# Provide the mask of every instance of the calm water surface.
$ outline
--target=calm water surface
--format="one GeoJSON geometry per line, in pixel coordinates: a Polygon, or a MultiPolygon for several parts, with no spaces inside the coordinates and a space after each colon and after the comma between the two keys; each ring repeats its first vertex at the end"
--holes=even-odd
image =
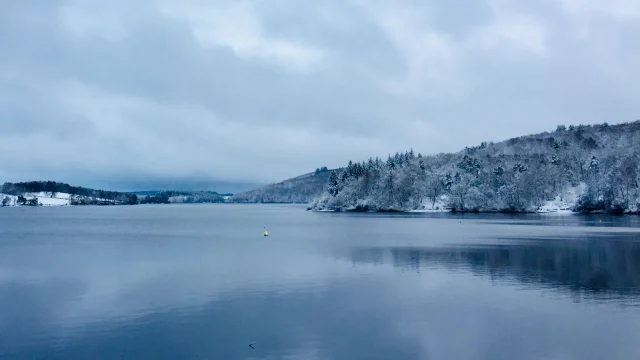
{"type": "Polygon", "coordinates": [[[0,208],[0,359],[519,359],[640,359],[640,221],[638,217],[462,215],[438,214],[394,215],[310,213],[299,206],[243,205],[154,205],[123,207],[0,208]],[[271,236],[261,236],[265,225],[271,236]]]}

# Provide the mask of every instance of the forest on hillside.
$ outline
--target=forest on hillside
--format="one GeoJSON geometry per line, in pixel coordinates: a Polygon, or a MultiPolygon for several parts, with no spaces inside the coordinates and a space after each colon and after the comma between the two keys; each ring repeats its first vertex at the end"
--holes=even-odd
{"type": "Polygon", "coordinates": [[[148,195],[139,195],[139,204],[158,204],[181,203],[221,203],[225,202],[225,197],[217,192],[207,191],[161,191],[148,195]]]}
{"type": "Polygon", "coordinates": [[[402,211],[436,207],[440,204],[453,211],[506,212],[529,212],[538,210],[545,202],[561,199],[571,190],[580,189],[580,194],[572,210],[582,212],[637,213],[640,207],[640,195],[638,190],[640,151],[640,120],[631,123],[569,126],[559,125],[555,131],[509,139],[499,143],[485,142],[457,153],[426,156],[409,151],[390,155],[384,160],[377,158],[361,162],[351,162],[340,171],[332,171],[322,194],[313,201],[310,208],[314,210],[379,211],[402,211]]]}
{"type": "Polygon", "coordinates": [[[305,174],[297,177],[249,191],[233,195],[228,201],[234,203],[292,203],[307,204],[316,197],[322,193],[331,172],[328,168],[324,166],[316,169],[313,173],[305,174]]]}

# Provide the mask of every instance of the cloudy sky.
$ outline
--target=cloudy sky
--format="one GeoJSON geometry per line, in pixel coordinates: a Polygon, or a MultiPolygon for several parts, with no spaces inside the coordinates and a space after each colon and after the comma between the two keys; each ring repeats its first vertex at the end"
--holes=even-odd
{"type": "Polygon", "coordinates": [[[425,154],[459,150],[465,146],[553,129],[558,124],[616,123],[640,119],[640,0],[540,0],[532,1],[480,0],[464,2],[437,0],[325,0],[321,1],[115,0],[3,0],[0,20],[0,182],[48,179],[119,190],[149,188],[168,184],[201,187],[274,182],[324,166],[336,167],[351,159],[358,160],[412,148],[425,154]]]}

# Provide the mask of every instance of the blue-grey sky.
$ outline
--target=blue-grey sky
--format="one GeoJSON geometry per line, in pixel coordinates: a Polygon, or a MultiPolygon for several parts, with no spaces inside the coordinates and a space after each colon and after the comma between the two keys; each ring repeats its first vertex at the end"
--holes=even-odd
{"type": "Polygon", "coordinates": [[[616,123],[640,119],[640,0],[542,0],[532,1],[482,0],[463,2],[427,0],[222,1],[214,0],[30,0],[1,2],[0,21],[0,181],[57,180],[83,185],[127,189],[161,186],[173,182],[203,186],[214,181],[256,183],[279,181],[323,166],[338,167],[350,159],[358,160],[411,148],[426,154],[459,150],[465,146],[553,129],[558,124],[616,123]]]}

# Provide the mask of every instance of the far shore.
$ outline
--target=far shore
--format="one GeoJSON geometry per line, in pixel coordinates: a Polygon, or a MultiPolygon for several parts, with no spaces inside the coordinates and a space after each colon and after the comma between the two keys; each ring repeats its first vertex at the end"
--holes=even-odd
{"type": "MultiPolygon", "coordinates": [[[[527,214],[550,215],[614,215],[618,216],[627,215],[640,215],[639,212],[610,213],[602,211],[584,212],[580,212],[567,209],[546,209],[538,211],[512,211],[506,210],[502,211],[490,210],[455,210],[447,208],[433,209],[424,209],[402,210],[395,209],[377,210],[372,210],[359,208],[353,209],[314,209],[310,206],[305,210],[318,213],[327,212],[338,213],[342,212],[347,213],[402,213],[406,214],[437,213],[464,214],[468,213],[479,214],[527,214]]],[[[303,203],[269,202],[250,203],[248,202],[223,202],[201,203],[190,203],[172,202],[170,203],[144,204],[64,204],[13,205],[0,206],[0,208],[24,208],[45,207],[49,208],[54,207],[94,207],[117,206],[126,206],[145,205],[149,206],[166,205],[192,205],[196,204],[203,205],[208,204],[243,205],[296,205],[301,206],[309,204],[303,203]]]]}
{"type": "Polygon", "coordinates": [[[520,214],[524,215],[528,214],[545,215],[554,215],[558,216],[563,215],[613,215],[617,216],[630,215],[640,215],[640,213],[636,212],[612,213],[608,213],[603,211],[585,212],[581,212],[570,210],[563,210],[551,211],[547,210],[539,211],[507,211],[485,210],[477,210],[479,211],[469,210],[435,209],[411,210],[398,210],[394,209],[390,210],[367,210],[367,211],[351,209],[347,210],[325,209],[316,210],[316,209],[307,208],[307,211],[316,212],[332,212],[337,213],[341,212],[348,213],[401,213],[408,214],[431,213],[467,214],[507,214],[516,215],[520,214]]]}

